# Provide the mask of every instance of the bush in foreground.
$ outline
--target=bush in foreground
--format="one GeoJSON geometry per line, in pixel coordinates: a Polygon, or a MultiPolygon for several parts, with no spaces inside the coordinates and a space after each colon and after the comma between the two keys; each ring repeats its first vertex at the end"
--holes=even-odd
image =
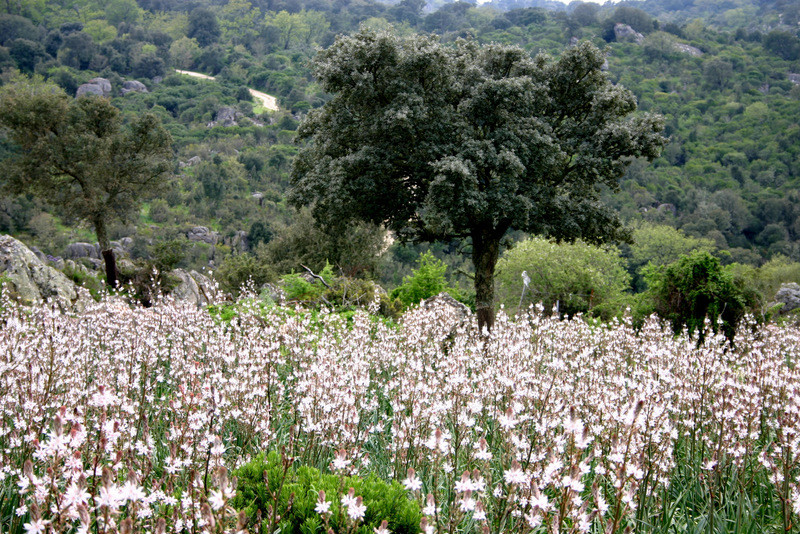
{"type": "Polygon", "coordinates": [[[393,534],[413,534],[418,532],[421,515],[418,504],[408,498],[406,490],[397,482],[388,483],[379,479],[373,474],[363,478],[355,476],[348,477],[321,473],[317,468],[306,466],[295,467],[290,460],[274,452],[257,457],[237,470],[239,486],[237,495],[232,503],[235,508],[245,510],[250,523],[258,522],[256,518],[263,518],[263,532],[281,531],[296,534],[318,531],[323,525],[337,532],[355,532],[359,534],[373,534],[384,520],[393,534]],[[361,498],[364,511],[356,509],[354,505],[346,506],[336,497],[349,493],[351,487],[354,495],[361,498]]]}

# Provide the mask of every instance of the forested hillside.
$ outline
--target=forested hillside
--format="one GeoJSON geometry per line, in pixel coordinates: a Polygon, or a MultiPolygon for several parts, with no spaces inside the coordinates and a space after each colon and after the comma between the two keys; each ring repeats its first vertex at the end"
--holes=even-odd
{"type": "MultiPolygon", "coordinates": [[[[285,201],[297,127],[307,110],[324,105],[329,96],[319,91],[308,64],[316,50],[330,46],[338,34],[355,32],[360,25],[402,33],[429,32],[448,42],[461,38],[520,45],[533,54],[542,52],[557,56],[579,38],[606,48],[608,76],[636,93],[640,110],[663,114],[670,140],[661,157],[651,164],[633,162],[617,191],[607,191],[606,198],[635,229],[649,223],[681,229],[681,239],[695,239],[723,262],[757,266],[780,257],[800,262],[800,9],[796,2],[649,0],[614,5],[534,3],[517,0],[494,0],[479,6],[466,2],[424,4],[423,0],[382,3],[371,0],[232,0],[227,2],[170,0],[9,0],[0,5],[0,80],[6,85],[27,77],[56,84],[70,95],[97,76],[111,81],[110,100],[129,118],[150,111],[157,115],[173,137],[174,173],[166,192],[147,200],[137,219],[116,223],[110,230],[112,239],[131,237],[130,257],[156,260],[161,266],[216,267],[233,283],[252,275],[263,282],[306,265],[320,271],[328,260],[350,276],[381,278],[386,286],[397,286],[424,249],[394,244],[381,256],[387,242],[380,229],[362,225],[346,235],[329,236],[314,225],[308,213],[292,211],[285,201]],[[271,112],[252,99],[248,87],[277,96],[281,111],[271,112]],[[213,82],[175,73],[175,68],[216,76],[213,82]],[[147,90],[122,91],[125,81],[141,81],[147,90]],[[192,228],[210,228],[202,237],[192,228]]],[[[75,222],[71,213],[50,209],[36,196],[0,196],[0,232],[13,234],[53,256],[62,256],[68,242],[95,240],[90,231],[75,222]]],[[[469,242],[435,244],[431,248],[455,272],[469,270],[459,251],[468,250],[469,242]]],[[[642,286],[640,267],[648,261],[627,245],[621,247],[631,276],[642,286]]],[[[13,157],[14,146],[4,141],[0,158],[13,157]]]]}

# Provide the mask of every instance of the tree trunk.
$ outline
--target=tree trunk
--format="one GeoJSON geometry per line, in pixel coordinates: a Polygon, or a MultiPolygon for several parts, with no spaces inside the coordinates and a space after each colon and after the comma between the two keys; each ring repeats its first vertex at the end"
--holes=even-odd
{"type": "Polygon", "coordinates": [[[475,270],[474,286],[476,294],[476,310],[479,328],[482,332],[484,328],[491,330],[495,322],[494,299],[494,274],[499,255],[500,238],[495,231],[480,229],[472,232],[472,242],[473,248],[472,259],[475,270]]]}
{"type": "Polygon", "coordinates": [[[105,266],[106,277],[108,286],[114,290],[117,286],[117,276],[116,263],[114,253],[107,235],[105,220],[101,217],[96,217],[92,220],[105,266]]]}

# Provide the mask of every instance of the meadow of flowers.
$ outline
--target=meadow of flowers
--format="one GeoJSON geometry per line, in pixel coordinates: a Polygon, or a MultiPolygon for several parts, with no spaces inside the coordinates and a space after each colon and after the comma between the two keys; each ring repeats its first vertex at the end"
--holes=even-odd
{"type": "MultiPolygon", "coordinates": [[[[236,491],[235,470],[263,451],[277,451],[287,466],[309,465],[344,476],[372,474],[402,483],[422,510],[421,531],[428,533],[485,532],[797,532],[800,509],[800,369],[800,329],[770,325],[740,330],[735,348],[714,337],[697,349],[694,338],[674,337],[653,319],[636,332],[626,321],[594,327],[581,320],[560,321],[535,310],[513,321],[501,313],[492,334],[483,337],[474,324],[446,308],[412,310],[395,326],[364,312],[347,319],[333,313],[263,308],[255,300],[239,304],[234,318],[226,322],[204,310],[167,302],[144,310],[109,300],[76,317],[47,308],[25,309],[5,302],[0,311],[0,533],[257,532],[265,528],[231,506],[236,491]]],[[[320,494],[317,509],[322,517],[344,504],[349,514],[348,530],[353,531],[370,511],[358,495],[344,488],[340,494],[320,494]]],[[[385,522],[373,531],[387,533],[394,525],[385,522]]]]}

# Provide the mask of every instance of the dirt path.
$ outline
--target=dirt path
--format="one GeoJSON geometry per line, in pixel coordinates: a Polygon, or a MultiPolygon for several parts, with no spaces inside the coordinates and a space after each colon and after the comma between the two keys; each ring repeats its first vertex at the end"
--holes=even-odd
{"type": "Polygon", "coordinates": [[[252,96],[260,100],[264,108],[274,111],[278,111],[279,109],[276,97],[250,88],[247,88],[252,96]]]}
{"type": "MultiPolygon", "coordinates": [[[[271,95],[249,88],[248,89],[252,96],[260,101],[263,107],[272,111],[278,111],[277,98],[271,95]]],[[[215,80],[215,77],[196,72],[176,69],[177,73],[208,80],[215,80]]]]}

